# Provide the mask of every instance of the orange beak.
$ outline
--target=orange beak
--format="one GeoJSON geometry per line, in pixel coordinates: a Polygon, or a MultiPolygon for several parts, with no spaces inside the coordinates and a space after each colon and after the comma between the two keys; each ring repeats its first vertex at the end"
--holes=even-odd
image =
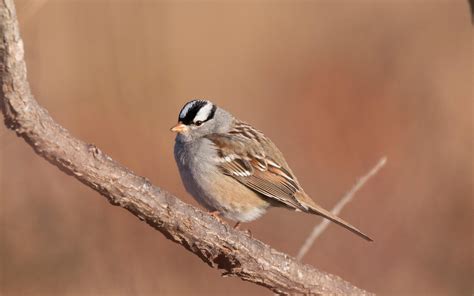
{"type": "Polygon", "coordinates": [[[181,133],[187,130],[188,128],[187,126],[180,122],[177,122],[179,123],[170,129],[172,132],[181,133]]]}

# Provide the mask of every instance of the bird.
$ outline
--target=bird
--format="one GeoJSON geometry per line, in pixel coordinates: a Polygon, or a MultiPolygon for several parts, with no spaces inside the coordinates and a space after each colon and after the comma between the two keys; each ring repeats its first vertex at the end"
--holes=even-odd
{"type": "Polygon", "coordinates": [[[371,238],[352,225],[318,205],[303,189],[287,163],[283,155],[274,143],[260,131],[249,124],[236,118],[232,114],[208,100],[202,99],[195,99],[186,103],[179,112],[177,124],[170,130],[176,133],[174,149],[174,155],[180,175],[186,191],[196,199],[198,203],[219,219],[223,217],[236,222],[236,228],[242,222],[250,222],[262,216],[270,207],[280,207],[311,214],[319,215],[341,226],[368,241],[372,241],[371,238]]]}

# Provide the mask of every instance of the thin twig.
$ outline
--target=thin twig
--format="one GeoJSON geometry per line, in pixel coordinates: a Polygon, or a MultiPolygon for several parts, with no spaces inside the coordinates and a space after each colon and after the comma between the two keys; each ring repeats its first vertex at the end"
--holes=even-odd
{"type": "MultiPolygon", "coordinates": [[[[350,202],[354,196],[356,192],[360,190],[365,183],[371,178],[386,164],[387,158],[388,157],[384,156],[378,162],[365,176],[361,177],[351,189],[341,199],[334,207],[331,211],[332,214],[337,215],[339,214],[346,204],[350,202]]],[[[316,239],[320,236],[329,225],[331,221],[324,219],[321,223],[317,224],[302,246],[298,253],[299,254],[295,257],[299,260],[301,260],[311,247],[316,239]]]]}

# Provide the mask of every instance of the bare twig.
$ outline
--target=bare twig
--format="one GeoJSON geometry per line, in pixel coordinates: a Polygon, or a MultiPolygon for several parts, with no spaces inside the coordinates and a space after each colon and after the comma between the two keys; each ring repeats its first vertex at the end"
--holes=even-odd
{"type": "MultiPolygon", "coordinates": [[[[384,155],[378,162],[365,176],[361,177],[351,189],[351,190],[346,193],[334,207],[331,211],[331,214],[338,215],[344,207],[347,204],[351,201],[357,191],[359,191],[366,182],[371,178],[386,164],[387,159],[384,155]]],[[[317,224],[304,243],[296,256],[297,260],[301,260],[311,247],[316,239],[320,236],[329,225],[331,221],[324,219],[321,223],[317,224]]]]}
{"type": "Polygon", "coordinates": [[[234,276],[266,287],[279,294],[369,294],[336,276],[320,271],[311,266],[302,264],[294,259],[243,233],[217,221],[214,217],[194,207],[187,204],[160,188],[152,185],[147,179],[136,175],[124,166],[116,162],[94,145],[88,144],[74,137],[64,128],[54,121],[45,109],[41,107],[33,97],[27,80],[22,41],[20,37],[13,0],[0,0],[0,108],[4,116],[6,126],[14,131],[30,145],[36,153],[60,169],[101,194],[112,204],[124,208],[162,233],[168,238],[198,256],[211,267],[221,269],[226,276],[234,276]]]}

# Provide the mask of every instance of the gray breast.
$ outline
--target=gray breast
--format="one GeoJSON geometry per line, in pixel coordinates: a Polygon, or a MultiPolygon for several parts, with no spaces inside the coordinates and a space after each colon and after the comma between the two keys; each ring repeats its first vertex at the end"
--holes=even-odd
{"type": "Polygon", "coordinates": [[[210,210],[216,210],[215,206],[208,196],[208,193],[212,191],[212,183],[219,173],[216,163],[217,155],[215,150],[210,141],[206,139],[200,139],[192,142],[186,142],[176,141],[174,151],[175,157],[183,183],[186,189],[200,204],[210,210]]]}

